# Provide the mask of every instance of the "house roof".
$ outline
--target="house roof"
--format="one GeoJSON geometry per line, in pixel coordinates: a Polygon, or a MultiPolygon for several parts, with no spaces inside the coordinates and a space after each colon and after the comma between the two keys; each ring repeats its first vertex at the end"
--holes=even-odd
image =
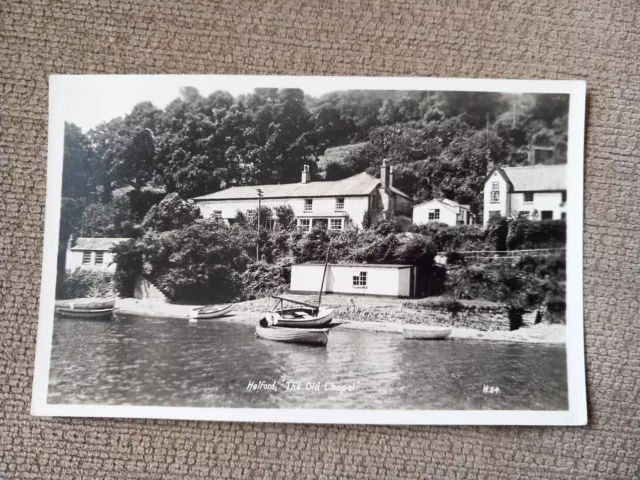
{"type": "Polygon", "coordinates": [[[129,238],[100,238],[82,237],[77,239],[76,244],[70,249],[73,251],[92,250],[97,251],[108,251],[115,246],[125,241],[130,240],[129,238]]]}
{"type": "Polygon", "coordinates": [[[567,167],[566,163],[557,165],[539,165],[516,167],[500,167],[512,184],[514,191],[558,191],[567,189],[566,175],[567,167]]]}
{"type": "Polygon", "coordinates": [[[461,208],[469,210],[471,206],[467,205],[463,205],[452,200],[446,199],[433,199],[426,201],[414,206],[414,209],[421,206],[436,202],[444,206],[450,210],[452,210],[455,208],[461,208]]]}
{"type": "MultiPolygon", "coordinates": [[[[380,185],[380,180],[366,173],[366,171],[348,178],[337,181],[318,181],[307,183],[298,183],[231,187],[214,193],[194,198],[194,201],[219,200],[257,199],[256,189],[260,188],[263,193],[263,198],[300,198],[368,195],[380,185]]],[[[407,195],[392,187],[392,191],[409,198],[407,195]]]]}

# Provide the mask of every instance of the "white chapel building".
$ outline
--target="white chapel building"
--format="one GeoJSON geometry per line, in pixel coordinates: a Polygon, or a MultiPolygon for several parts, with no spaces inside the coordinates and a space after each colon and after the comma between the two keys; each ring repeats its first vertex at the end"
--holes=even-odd
{"type": "Polygon", "coordinates": [[[524,217],[537,220],[564,219],[566,215],[567,185],[566,179],[567,169],[566,163],[557,165],[536,165],[516,167],[504,167],[496,166],[491,169],[485,180],[484,189],[484,227],[488,224],[491,218],[508,217],[524,217]]]}
{"type": "Polygon", "coordinates": [[[228,222],[234,219],[238,211],[250,216],[256,213],[258,206],[258,188],[262,191],[261,206],[272,208],[283,205],[290,205],[295,215],[298,227],[308,230],[315,226],[335,230],[342,230],[350,226],[361,228],[367,211],[372,222],[403,216],[411,218],[412,212],[412,201],[410,197],[393,186],[393,168],[384,161],[381,171],[381,179],[364,172],[339,181],[311,181],[309,168],[305,165],[299,183],[246,186],[236,186],[192,199],[199,207],[203,218],[218,218],[228,222]]]}

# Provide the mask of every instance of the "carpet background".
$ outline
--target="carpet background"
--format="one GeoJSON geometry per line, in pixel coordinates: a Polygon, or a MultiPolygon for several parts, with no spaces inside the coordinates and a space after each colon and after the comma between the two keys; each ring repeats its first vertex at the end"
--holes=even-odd
{"type": "Polygon", "coordinates": [[[323,1],[281,0],[234,2],[136,0],[110,1],[4,0],[0,10],[0,478],[368,478],[639,478],[640,321],[638,317],[640,286],[640,206],[640,138],[640,5],[634,0],[590,2],[541,0],[521,2],[470,0],[323,1]],[[583,428],[414,427],[404,428],[211,423],[207,422],[32,418],[29,413],[36,330],[44,214],[47,134],[47,76],[53,73],[218,73],[407,75],[467,77],[586,79],[588,84],[585,215],[585,327],[590,425],[583,428]]]}

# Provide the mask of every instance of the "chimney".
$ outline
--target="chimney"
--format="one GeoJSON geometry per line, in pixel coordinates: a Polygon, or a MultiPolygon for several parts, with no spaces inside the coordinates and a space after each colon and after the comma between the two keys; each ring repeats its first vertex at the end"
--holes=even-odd
{"type": "Polygon", "coordinates": [[[308,165],[304,165],[302,173],[302,176],[301,183],[305,184],[310,183],[310,176],[309,167],[308,165]]]}
{"type": "Polygon", "coordinates": [[[381,171],[381,181],[382,187],[387,188],[390,186],[390,167],[388,163],[387,159],[384,159],[382,164],[381,171]]]}
{"type": "Polygon", "coordinates": [[[70,235],[68,240],[67,243],[67,252],[69,252],[73,246],[74,240],[74,239],[73,235],[70,235]]]}

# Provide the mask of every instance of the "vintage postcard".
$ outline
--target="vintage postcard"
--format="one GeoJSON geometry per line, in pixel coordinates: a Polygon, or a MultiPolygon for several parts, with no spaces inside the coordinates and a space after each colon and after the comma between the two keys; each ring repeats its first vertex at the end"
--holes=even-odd
{"type": "Polygon", "coordinates": [[[180,75],[51,76],[46,218],[41,297],[32,408],[33,415],[191,419],[235,421],[378,424],[579,425],[587,422],[584,360],[582,286],[583,162],[586,87],[584,82],[407,78],[180,75]]]}

